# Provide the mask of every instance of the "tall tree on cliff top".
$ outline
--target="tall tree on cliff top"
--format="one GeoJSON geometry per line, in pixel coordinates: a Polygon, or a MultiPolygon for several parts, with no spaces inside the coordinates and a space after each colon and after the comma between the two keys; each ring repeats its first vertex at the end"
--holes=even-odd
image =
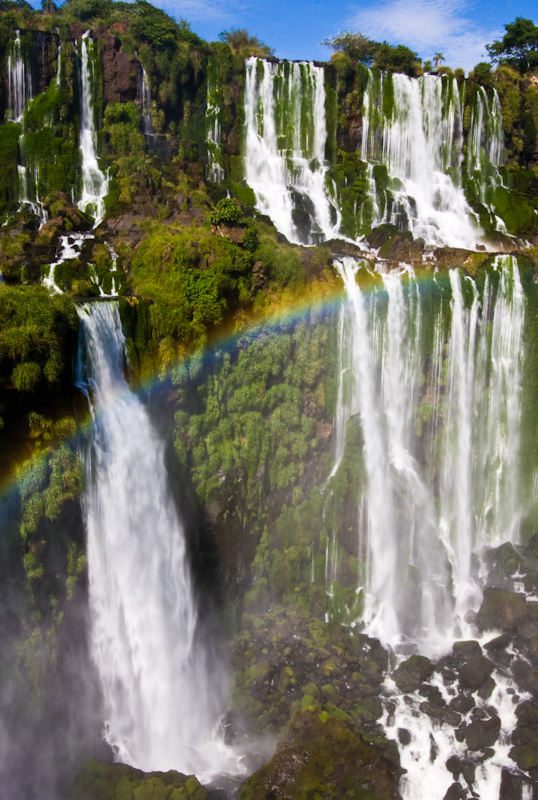
{"type": "Polygon", "coordinates": [[[346,30],[334,36],[322,41],[321,44],[332,48],[334,52],[344,52],[352,59],[370,66],[374,61],[380,44],[370,39],[360,32],[353,32],[346,30]]]}
{"type": "Polygon", "coordinates": [[[523,73],[538,68],[538,27],[529,19],[519,17],[512,23],[505,25],[506,33],[502,39],[485,46],[492,61],[501,64],[506,64],[514,67],[523,73]]]}

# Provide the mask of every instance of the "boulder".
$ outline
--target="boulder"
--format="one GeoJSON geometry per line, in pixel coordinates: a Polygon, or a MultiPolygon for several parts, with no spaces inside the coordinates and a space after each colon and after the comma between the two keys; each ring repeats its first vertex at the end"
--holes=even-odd
{"type": "Polygon", "coordinates": [[[478,655],[467,660],[461,667],[459,671],[459,680],[462,687],[474,691],[480,688],[490,676],[494,668],[493,664],[486,658],[482,655],[478,655]]]}
{"type": "Polygon", "coordinates": [[[430,677],[433,672],[433,666],[430,660],[423,656],[417,655],[413,655],[397,667],[397,669],[393,672],[392,677],[400,691],[407,693],[415,691],[421,684],[430,677]]]}
{"type": "Polygon", "coordinates": [[[473,722],[464,729],[463,736],[470,751],[483,750],[493,746],[497,740],[500,731],[501,723],[499,716],[494,716],[486,720],[477,720],[473,722]]]}
{"type": "Polygon", "coordinates": [[[479,643],[473,639],[469,641],[458,641],[453,643],[453,655],[458,658],[465,659],[482,656],[482,650],[479,643]]]}
{"type": "Polygon", "coordinates": [[[443,800],[465,800],[467,796],[466,790],[462,787],[460,783],[454,782],[449,788],[445,794],[443,800]]]}
{"type": "Polygon", "coordinates": [[[476,617],[476,625],[481,630],[500,628],[504,630],[514,630],[527,619],[528,613],[524,596],[514,592],[496,588],[487,588],[484,592],[483,600],[476,617]]]}

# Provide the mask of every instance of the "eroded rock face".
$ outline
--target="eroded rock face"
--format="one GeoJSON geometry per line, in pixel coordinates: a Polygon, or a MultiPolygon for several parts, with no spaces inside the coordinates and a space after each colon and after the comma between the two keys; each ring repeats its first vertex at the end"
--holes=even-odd
{"type": "Polygon", "coordinates": [[[279,746],[276,753],[267,765],[250,777],[240,793],[240,800],[264,800],[268,798],[278,798],[282,800],[306,800],[315,796],[326,798],[369,798],[373,800],[395,800],[399,797],[396,777],[389,763],[350,729],[344,722],[317,711],[303,711],[295,714],[290,725],[289,733],[279,746]]]}
{"type": "Polygon", "coordinates": [[[102,27],[94,30],[94,38],[100,40],[102,48],[101,59],[104,80],[103,95],[105,105],[109,103],[124,103],[137,100],[138,90],[138,63],[128,54],[124,50],[120,40],[114,36],[109,28],[102,27]]]}

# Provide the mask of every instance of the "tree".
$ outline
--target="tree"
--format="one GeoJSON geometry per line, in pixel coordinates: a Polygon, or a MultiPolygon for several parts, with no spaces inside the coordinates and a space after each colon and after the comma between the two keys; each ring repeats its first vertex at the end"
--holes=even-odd
{"type": "Polygon", "coordinates": [[[321,44],[332,48],[334,52],[344,52],[352,59],[370,66],[374,61],[380,44],[370,39],[360,32],[353,32],[346,30],[334,36],[322,41],[321,44]]]}
{"type": "Polygon", "coordinates": [[[494,42],[486,47],[491,60],[496,63],[509,65],[514,67],[523,73],[538,67],[538,27],[529,19],[519,17],[512,23],[505,25],[506,33],[502,39],[494,42]]]}
{"type": "Polygon", "coordinates": [[[265,57],[273,55],[273,49],[261,42],[257,37],[250,34],[247,29],[235,29],[222,32],[219,36],[220,39],[228,43],[233,51],[245,58],[251,56],[265,57]]]}
{"type": "Polygon", "coordinates": [[[438,70],[440,66],[441,61],[446,61],[442,52],[437,52],[434,56],[433,58],[435,63],[435,70],[438,70]]]}
{"type": "Polygon", "coordinates": [[[415,52],[403,45],[392,46],[386,42],[384,42],[378,46],[374,66],[387,71],[398,72],[402,72],[412,77],[418,74],[420,66],[420,60],[415,52]]]}

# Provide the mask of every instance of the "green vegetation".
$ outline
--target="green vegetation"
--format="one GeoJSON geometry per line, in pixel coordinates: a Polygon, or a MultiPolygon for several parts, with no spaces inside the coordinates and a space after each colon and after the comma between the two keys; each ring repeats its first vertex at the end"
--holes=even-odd
{"type": "Polygon", "coordinates": [[[386,41],[382,43],[371,40],[362,33],[347,30],[321,42],[321,44],[331,48],[334,52],[333,61],[341,66],[342,60],[342,55],[346,56],[352,64],[359,63],[388,71],[403,72],[411,76],[421,74],[420,60],[416,53],[403,45],[391,45],[386,41]]]}
{"type": "Polygon", "coordinates": [[[506,32],[503,38],[494,42],[486,47],[492,61],[514,67],[522,73],[526,73],[538,67],[538,27],[529,19],[517,17],[515,21],[504,26],[506,32]]]}

